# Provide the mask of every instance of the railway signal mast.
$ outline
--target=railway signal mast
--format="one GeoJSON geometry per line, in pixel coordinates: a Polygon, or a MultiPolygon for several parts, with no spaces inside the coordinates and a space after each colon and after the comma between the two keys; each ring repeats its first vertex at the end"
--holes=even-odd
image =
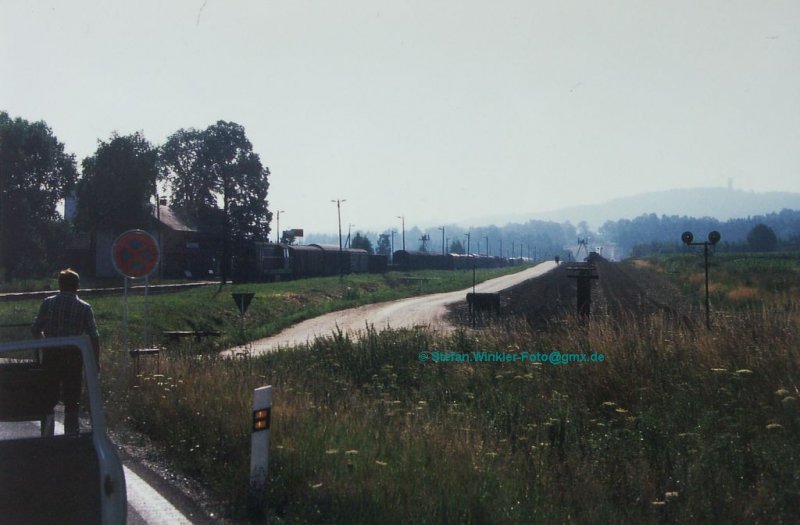
{"type": "Polygon", "coordinates": [[[704,259],[705,281],[705,297],[706,325],[708,330],[710,330],[710,318],[709,295],[709,286],[708,269],[709,265],[708,260],[708,251],[709,245],[714,246],[720,241],[721,237],[720,233],[717,231],[713,231],[708,234],[708,241],[698,242],[693,242],[694,236],[690,231],[686,231],[681,235],[681,239],[687,246],[704,245],[704,259]]]}

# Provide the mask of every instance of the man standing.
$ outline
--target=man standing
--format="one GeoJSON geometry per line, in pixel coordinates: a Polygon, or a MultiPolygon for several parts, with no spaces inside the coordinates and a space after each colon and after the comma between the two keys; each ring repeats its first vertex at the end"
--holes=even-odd
{"type": "MultiPolygon", "coordinates": [[[[91,339],[96,365],[99,372],[99,336],[92,308],[89,304],[78,298],[79,276],[75,271],[69,269],[59,272],[59,293],[43,300],[37,317],[32,326],[33,337],[60,337],[87,334],[91,339]]],[[[61,389],[61,395],[65,408],[65,416],[64,425],[66,434],[78,433],[79,429],[78,410],[81,392],[83,364],[79,348],[66,348],[43,349],[42,366],[61,389]]]]}

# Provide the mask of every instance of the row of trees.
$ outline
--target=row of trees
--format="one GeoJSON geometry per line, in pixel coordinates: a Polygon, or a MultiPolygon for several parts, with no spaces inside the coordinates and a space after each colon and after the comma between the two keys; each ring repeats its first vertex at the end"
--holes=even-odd
{"type": "Polygon", "coordinates": [[[43,122],[30,123],[18,118],[13,120],[6,112],[0,112],[0,262],[4,270],[4,279],[9,282],[21,267],[35,272],[42,269],[44,261],[58,249],[57,242],[64,230],[63,224],[59,224],[58,201],[76,181],[77,173],[74,156],[66,154],[62,145],[43,122]]]}
{"type": "Polygon", "coordinates": [[[269,169],[263,166],[242,126],[232,122],[219,121],[203,130],[182,129],[171,135],[162,147],[155,147],[140,133],[122,136],[114,133],[108,142],[100,141],[96,152],[82,161],[79,176],[74,155],[69,156],[45,122],[31,122],[0,112],[0,258],[6,282],[17,276],[42,275],[63,249],[70,226],[64,223],[57,211],[58,202],[74,189],[78,200],[74,227],[83,232],[110,231],[116,233],[133,228],[148,228],[152,214],[152,202],[157,202],[158,184],[167,185],[171,206],[181,211],[183,216],[206,231],[216,231],[222,238],[221,270],[223,279],[228,275],[232,244],[241,239],[266,240],[271,220],[267,199],[269,169]]]}
{"type": "Polygon", "coordinates": [[[784,209],[780,212],[723,221],[709,217],[696,218],[684,216],[658,216],[654,214],[643,215],[633,219],[623,219],[607,222],[598,230],[599,237],[608,242],[614,242],[620,247],[623,254],[631,253],[635,255],[656,251],[662,252],[680,250],[682,245],[680,241],[681,232],[690,231],[704,239],[708,232],[715,230],[721,232],[722,242],[717,249],[721,250],[748,251],[769,251],[769,246],[790,248],[800,242],[800,211],[784,209]],[[774,237],[773,242],[768,238],[774,237]]]}

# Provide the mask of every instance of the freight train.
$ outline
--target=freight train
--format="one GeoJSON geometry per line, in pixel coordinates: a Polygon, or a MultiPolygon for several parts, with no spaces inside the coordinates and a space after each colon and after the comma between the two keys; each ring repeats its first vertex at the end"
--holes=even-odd
{"type": "Polygon", "coordinates": [[[238,248],[233,263],[233,277],[235,281],[272,281],[289,280],[309,277],[337,275],[342,274],[386,271],[387,261],[385,256],[369,254],[366,250],[349,248],[340,250],[338,245],[311,244],[307,245],[292,245],[261,242],[250,242],[238,248]]]}
{"type": "Polygon", "coordinates": [[[373,255],[362,249],[345,248],[340,250],[338,245],[312,244],[306,245],[292,245],[261,242],[250,242],[238,247],[233,263],[233,279],[240,282],[247,281],[270,281],[290,280],[308,277],[327,276],[354,273],[380,273],[392,269],[407,271],[426,269],[456,270],[478,268],[497,268],[522,264],[523,258],[510,259],[477,255],[444,254],[416,251],[399,250],[394,253],[391,266],[386,255],[373,255]]]}
{"type": "Polygon", "coordinates": [[[393,263],[398,269],[407,270],[434,269],[453,270],[479,268],[498,268],[522,264],[523,258],[514,258],[510,259],[492,256],[485,256],[474,254],[467,255],[450,253],[446,254],[417,251],[398,250],[394,252],[393,263]]]}

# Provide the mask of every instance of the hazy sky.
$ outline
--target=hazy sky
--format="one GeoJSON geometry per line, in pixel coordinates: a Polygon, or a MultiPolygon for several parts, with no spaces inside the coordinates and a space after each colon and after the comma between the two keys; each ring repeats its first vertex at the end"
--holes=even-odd
{"type": "Polygon", "coordinates": [[[45,120],[78,161],[95,151],[97,140],[140,130],[155,145],[180,128],[203,128],[221,119],[242,123],[263,163],[271,169],[270,208],[283,210],[280,227],[334,232],[337,206],[329,200],[343,197],[342,222],[362,229],[400,228],[399,214],[406,216],[406,225],[434,225],[501,213],[532,213],[647,191],[684,187],[724,186],[732,176],[736,187],[758,191],[800,191],[800,3],[796,1],[538,1],[438,0],[136,1],[113,2],[0,0],[0,109],[29,120],[45,120]]]}

